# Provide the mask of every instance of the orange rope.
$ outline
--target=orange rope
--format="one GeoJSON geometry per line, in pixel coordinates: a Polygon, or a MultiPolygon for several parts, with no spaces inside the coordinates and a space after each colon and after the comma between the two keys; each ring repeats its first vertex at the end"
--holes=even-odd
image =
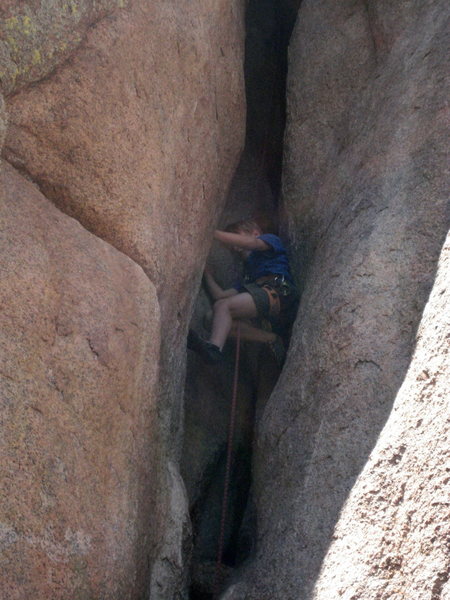
{"type": "Polygon", "coordinates": [[[228,508],[228,495],[231,471],[232,454],[235,423],[237,399],[237,391],[239,372],[240,344],[240,322],[237,320],[236,350],[233,385],[231,406],[227,445],[227,454],[224,489],[221,516],[220,530],[214,585],[214,599],[219,598],[220,588],[220,579],[222,568],[222,561],[224,545],[225,529],[226,520],[228,508]]]}

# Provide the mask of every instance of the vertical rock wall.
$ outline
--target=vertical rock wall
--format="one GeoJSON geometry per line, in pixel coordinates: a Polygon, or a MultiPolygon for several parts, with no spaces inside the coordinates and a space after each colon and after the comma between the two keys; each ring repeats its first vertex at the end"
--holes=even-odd
{"type": "Polygon", "coordinates": [[[367,463],[343,508],[317,582],[314,598],[332,600],[344,597],[366,600],[423,600],[445,600],[450,592],[450,563],[449,550],[450,528],[450,449],[449,445],[450,351],[450,239],[448,236],[439,260],[436,279],[417,334],[417,342],[408,372],[395,400],[390,418],[380,435],[367,463]]]}
{"type": "Polygon", "coordinates": [[[2,544],[7,544],[0,595],[13,598],[156,598],[182,597],[184,551],[189,532],[186,499],[176,466],[179,452],[186,330],[213,226],[217,219],[243,144],[245,113],[243,89],[243,8],[241,0],[149,3],[143,0],[93,2],[89,0],[28,2],[9,1],[0,8],[0,80],[8,117],[0,109],[0,141],[6,136],[2,154],[8,163],[2,172],[2,232],[7,231],[5,255],[12,257],[2,289],[3,316],[1,385],[6,432],[4,489],[7,502],[2,503],[2,544]]]}
{"type": "MultiPolygon", "coordinates": [[[[415,2],[303,1],[290,47],[288,90],[288,112],[283,181],[285,218],[295,252],[296,274],[304,280],[304,292],[285,368],[259,422],[254,467],[258,514],[257,554],[224,598],[248,600],[358,598],[438,599],[443,592],[447,573],[445,550],[447,509],[441,498],[448,496],[445,456],[446,407],[442,399],[449,391],[446,361],[427,370],[428,356],[419,345],[414,364],[410,364],[422,311],[434,282],[439,254],[449,225],[446,103],[449,98],[444,76],[448,72],[447,3],[440,1],[415,2]],[[423,402],[423,377],[436,383],[427,388],[430,398],[423,402]],[[428,422],[435,432],[427,439],[418,434],[428,422]],[[394,412],[392,403],[407,376],[394,412]],[[432,522],[421,520],[428,511],[432,522]],[[433,448],[424,440],[434,438],[433,448]]],[[[426,345],[435,339],[448,351],[437,313],[436,321],[426,316],[420,335],[426,345]]],[[[432,301],[438,303],[442,282],[440,278],[432,301]]]]}
{"type": "Polygon", "coordinates": [[[156,438],[158,427],[155,390],[158,372],[160,327],[159,310],[155,289],[138,265],[55,208],[38,190],[7,165],[2,165],[0,218],[2,266],[0,300],[2,306],[0,344],[2,356],[1,381],[2,440],[1,445],[1,516],[0,535],[2,554],[1,597],[6,599],[90,597],[105,598],[141,598],[149,551],[150,528],[158,523],[152,514],[158,502],[152,488],[157,473],[156,454],[148,442],[156,438]]]}

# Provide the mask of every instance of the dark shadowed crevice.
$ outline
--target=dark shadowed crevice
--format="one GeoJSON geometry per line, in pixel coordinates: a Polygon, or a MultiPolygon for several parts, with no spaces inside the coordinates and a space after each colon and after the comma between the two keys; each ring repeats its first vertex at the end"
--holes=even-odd
{"type": "MultiPolygon", "coordinates": [[[[247,4],[245,70],[247,106],[246,145],[231,188],[220,226],[242,218],[254,217],[265,231],[277,233],[277,211],[280,189],[286,107],[287,48],[301,0],[250,0],[247,4]]],[[[211,600],[212,594],[226,460],[226,443],[233,372],[234,346],[230,341],[224,349],[227,357],[225,367],[207,367],[197,356],[189,351],[185,395],[185,437],[181,469],[188,493],[193,530],[193,549],[190,600],[211,600]]],[[[238,406],[227,522],[225,527],[224,576],[230,580],[236,571],[253,554],[256,519],[251,490],[251,471],[254,422],[272,390],[279,375],[279,370],[265,348],[249,343],[242,345],[241,371],[238,393],[238,406]]],[[[226,250],[214,246],[209,261],[222,287],[229,287],[235,278],[234,267],[226,250]]],[[[198,332],[208,334],[204,321],[211,301],[202,289],[195,308],[192,325],[198,332]]]]}
{"type": "Polygon", "coordinates": [[[257,153],[262,165],[261,171],[268,180],[276,202],[280,191],[283,148],[283,140],[286,116],[287,48],[301,0],[286,0],[278,2],[274,0],[250,0],[246,17],[246,53],[245,72],[247,107],[246,146],[257,153]]]}

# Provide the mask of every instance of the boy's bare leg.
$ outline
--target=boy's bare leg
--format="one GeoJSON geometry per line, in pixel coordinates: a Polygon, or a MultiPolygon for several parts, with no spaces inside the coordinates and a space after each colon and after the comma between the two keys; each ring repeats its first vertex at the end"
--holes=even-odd
{"type": "MultiPolygon", "coordinates": [[[[277,337],[275,333],[258,328],[245,321],[240,321],[240,337],[243,341],[256,342],[264,343],[273,342],[277,337]]],[[[236,337],[237,333],[237,323],[233,322],[229,335],[232,337],[236,337]]]]}
{"type": "Polygon", "coordinates": [[[214,312],[210,342],[222,349],[223,346],[230,332],[232,325],[234,319],[255,318],[257,314],[256,306],[252,297],[249,293],[240,293],[231,297],[225,299],[219,300],[215,303],[213,308],[214,312]]]}

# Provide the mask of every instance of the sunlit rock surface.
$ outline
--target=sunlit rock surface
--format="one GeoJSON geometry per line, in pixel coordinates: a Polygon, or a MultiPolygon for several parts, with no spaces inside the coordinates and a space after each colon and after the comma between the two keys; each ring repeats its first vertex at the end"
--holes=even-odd
{"type": "Polygon", "coordinates": [[[449,431],[450,366],[450,238],[446,239],[439,261],[436,280],[419,327],[416,345],[410,367],[393,405],[392,413],[344,507],[333,537],[333,542],[325,558],[321,575],[316,586],[315,597],[325,600],[346,597],[364,600],[385,600],[435,598],[447,599],[450,590],[449,548],[450,448],[448,443],[449,431]]]}
{"type": "Polygon", "coordinates": [[[153,490],[158,456],[152,441],[158,428],[155,393],[158,373],[160,322],[155,289],[138,265],[55,208],[37,189],[8,166],[2,165],[0,212],[2,270],[0,292],[1,313],[0,317],[2,438],[1,445],[1,518],[2,570],[0,596],[5,599],[94,597],[99,598],[135,598],[144,592],[148,556],[151,550],[151,528],[156,524],[156,495],[153,490]]]}
{"type": "MultiPolygon", "coordinates": [[[[105,241],[116,249],[117,260],[132,265],[153,292],[141,324],[139,293],[129,312],[136,312],[136,339],[152,382],[140,400],[152,414],[152,430],[146,432],[145,457],[126,446],[121,438],[111,438],[98,426],[107,443],[104,450],[124,455],[122,461],[135,460],[127,476],[131,485],[128,499],[125,484],[117,484],[136,513],[134,485],[148,492],[142,520],[123,512],[114,526],[135,541],[129,544],[118,534],[105,549],[93,534],[89,553],[97,558],[94,572],[83,564],[67,566],[64,542],[62,558],[45,545],[42,550],[42,570],[30,579],[37,588],[12,585],[17,598],[39,597],[42,584],[42,597],[76,598],[76,594],[112,599],[141,598],[145,591],[155,600],[184,594],[189,530],[186,500],[176,465],[180,455],[186,330],[211,238],[243,146],[245,123],[243,72],[243,1],[209,1],[152,3],[142,0],[107,2],[76,0],[68,2],[7,0],[0,9],[0,77],[9,126],[0,109],[0,141],[6,135],[2,156],[23,176],[23,186],[37,185],[27,201],[34,207],[38,191],[60,210],[62,222],[78,221],[79,240],[68,254],[67,278],[76,269],[83,244],[103,249],[105,241]],[[66,583],[52,582],[52,573],[62,567],[66,583]],[[78,568],[79,578],[70,579],[78,568]]],[[[96,290],[92,303],[92,318],[98,314],[98,335],[104,345],[107,327],[121,318],[121,307],[115,302],[135,289],[131,267],[128,276],[105,282],[76,272],[84,288],[96,290]]],[[[113,388],[114,376],[105,383],[95,376],[91,386],[104,400],[105,419],[114,420],[117,392],[113,388]]],[[[124,394],[128,403],[138,403],[134,356],[131,352],[122,365],[124,394]]],[[[14,579],[18,569],[34,570],[36,555],[16,556],[11,546],[4,580],[14,579]]],[[[74,515],[90,503],[89,478],[85,477],[76,494],[69,496],[74,515]]],[[[98,349],[95,342],[85,364],[80,356],[72,378],[84,380],[98,349]]],[[[61,528],[61,513],[49,511],[41,527],[61,528]]],[[[9,169],[4,170],[4,186],[11,186],[11,203],[20,189],[9,169]]],[[[114,495],[106,485],[98,490],[97,502],[114,503],[114,495]]],[[[37,487],[46,471],[30,467],[28,476],[37,487]]],[[[31,281],[39,280],[43,265],[29,265],[31,281]]],[[[67,452],[72,452],[64,424],[60,423],[54,435],[66,436],[67,452]]],[[[36,438],[36,461],[46,453],[45,443],[36,438]]],[[[86,318],[74,301],[72,318],[81,323],[86,318]]],[[[110,517],[95,512],[99,531],[110,517]]],[[[35,339],[37,323],[29,321],[29,339],[35,339]]],[[[87,402],[81,382],[75,402],[87,402]]],[[[17,261],[27,254],[27,245],[18,246],[17,261]]],[[[31,207],[26,216],[29,229],[33,231],[31,207]]],[[[27,490],[19,486],[16,493],[25,498],[27,490]]],[[[24,529],[32,514],[22,514],[24,529]]],[[[32,401],[18,393],[17,403],[32,401]]],[[[15,296],[6,290],[8,304],[15,296]]],[[[37,312],[45,312],[45,300],[37,312]]],[[[18,452],[25,451],[20,438],[18,452]]],[[[55,244],[61,240],[55,232],[55,244]]]]}

